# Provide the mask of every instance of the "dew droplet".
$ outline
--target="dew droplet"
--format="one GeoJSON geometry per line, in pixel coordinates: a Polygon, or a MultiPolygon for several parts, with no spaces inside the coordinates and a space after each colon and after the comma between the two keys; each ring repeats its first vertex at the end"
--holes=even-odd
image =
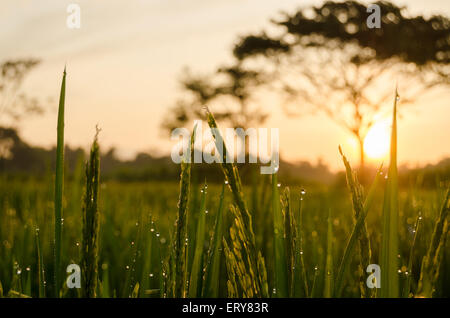
{"type": "Polygon", "coordinates": [[[17,275],[21,275],[22,271],[21,269],[17,269],[17,275]]]}
{"type": "Polygon", "coordinates": [[[159,237],[160,235],[160,233],[156,233],[156,236],[159,237]]]}
{"type": "Polygon", "coordinates": [[[150,272],[149,277],[153,277],[154,275],[155,274],[151,273],[150,272]]]}
{"type": "Polygon", "coordinates": [[[228,183],[228,181],[226,179],[225,182],[226,186],[228,183]]]}
{"type": "Polygon", "coordinates": [[[305,195],[306,193],[305,189],[302,188],[301,191],[301,195],[305,195]]]}
{"type": "Polygon", "coordinates": [[[281,187],[281,184],[279,183],[278,182],[277,187],[281,187]]]}
{"type": "Polygon", "coordinates": [[[154,228],[151,228],[150,231],[153,232],[154,232],[154,228]]]}
{"type": "Polygon", "coordinates": [[[26,267],[26,271],[30,271],[32,269],[29,267],[30,266],[26,267]]]}
{"type": "Polygon", "coordinates": [[[209,211],[207,210],[205,210],[205,214],[208,214],[209,211]]]}

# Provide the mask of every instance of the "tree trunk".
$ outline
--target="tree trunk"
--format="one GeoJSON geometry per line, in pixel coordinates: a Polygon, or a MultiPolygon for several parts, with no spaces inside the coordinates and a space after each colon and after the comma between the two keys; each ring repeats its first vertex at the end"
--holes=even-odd
{"type": "Polygon", "coordinates": [[[364,143],[364,138],[360,137],[362,136],[357,136],[357,137],[359,144],[360,157],[359,176],[359,180],[361,184],[364,184],[365,180],[365,162],[364,143]]]}

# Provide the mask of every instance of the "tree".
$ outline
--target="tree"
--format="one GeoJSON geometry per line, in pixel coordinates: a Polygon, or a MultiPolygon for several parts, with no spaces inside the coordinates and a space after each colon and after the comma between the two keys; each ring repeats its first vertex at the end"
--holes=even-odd
{"type": "MultiPolygon", "coordinates": [[[[406,10],[384,1],[375,3],[380,7],[381,28],[370,29],[366,23],[369,15],[367,6],[356,1],[338,2],[327,1],[320,6],[305,7],[292,14],[282,13],[281,18],[272,21],[273,31],[270,35],[265,31],[241,37],[234,48],[235,66],[258,78],[256,82],[244,81],[241,90],[248,89],[249,95],[245,98],[250,99],[253,93],[247,83],[254,88],[265,86],[280,93],[284,100],[282,104],[285,111],[297,115],[320,111],[353,135],[357,139],[360,146],[360,159],[361,171],[364,166],[364,140],[367,133],[377,119],[386,109],[394,95],[394,87],[396,80],[400,86],[402,105],[410,104],[418,96],[439,86],[449,85],[450,39],[450,23],[448,18],[443,16],[434,16],[427,18],[422,16],[406,17],[406,10]]],[[[210,84],[208,88],[208,92],[215,92],[216,87],[210,84]]],[[[235,92],[227,91],[231,96],[235,92]]]]}
{"type": "Polygon", "coordinates": [[[40,61],[33,59],[19,59],[17,60],[8,60],[0,64],[0,159],[11,157],[11,149],[14,145],[12,136],[12,132],[16,133],[15,129],[2,128],[7,124],[2,120],[6,118],[12,122],[18,122],[24,115],[35,114],[41,114],[43,110],[37,99],[28,97],[27,95],[20,91],[21,84],[26,76],[40,61]]]}
{"type": "Polygon", "coordinates": [[[267,116],[266,114],[255,112],[254,107],[251,107],[252,91],[257,87],[263,83],[263,71],[248,70],[243,68],[238,64],[235,65],[219,67],[213,74],[200,76],[192,74],[186,69],[180,82],[188,97],[177,101],[175,106],[171,108],[168,118],[163,123],[164,128],[171,129],[183,126],[189,121],[196,119],[204,119],[206,114],[202,110],[203,107],[212,103],[220,103],[223,108],[214,111],[215,119],[224,121],[234,128],[245,128],[251,126],[252,124],[264,122],[267,116]]]}
{"type": "Polygon", "coordinates": [[[29,73],[33,69],[39,64],[39,60],[33,59],[19,59],[15,60],[7,60],[0,64],[0,119],[4,120],[4,116],[15,123],[26,115],[43,113],[43,109],[36,98],[31,98],[24,93],[20,91],[20,89],[24,79],[29,73]]]}

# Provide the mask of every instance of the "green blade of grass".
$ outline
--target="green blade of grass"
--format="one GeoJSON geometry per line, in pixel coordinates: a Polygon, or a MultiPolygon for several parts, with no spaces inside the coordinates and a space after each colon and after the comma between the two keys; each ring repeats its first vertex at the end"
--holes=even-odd
{"type": "Polygon", "coordinates": [[[45,277],[44,273],[45,273],[44,269],[43,256],[41,250],[42,252],[40,241],[39,229],[37,227],[35,235],[37,237],[35,238],[36,244],[37,269],[38,283],[38,297],[40,298],[44,298],[45,296],[45,277]]]}
{"type": "Polygon", "coordinates": [[[310,298],[312,298],[321,297],[317,295],[318,293],[318,279],[320,272],[320,271],[317,265],[314,268],[313,282],[312,285],[310,293],[310,298]]]}
{"type": "Polygon", "coordinates": [[[288,297],[288,270],[284,233],[284,224],[283,217],[280,205],[280,199],[277,180],[277,175],[276,173],[272,175],[272,203],[273,213],[274,235],[274,296],[283,298],[288,297]]]}
{"type": "Polygon", "coordinates": [[[412,272],[412,266],[413,262],[414,250],[416,243],[418,232],[422,218],[420,212],[419,214],[416,221],[414,229],[414,235],[413,240],[411,244],[409,255],[408,265],[407,269],[408,273],[406,282],[405,286],[403,290],[402,296],[405,298],[409,297],[410,292],[411,288],[412,272]]]}
{"type": "Polygon", "coordinates": [[[281,196],[281,206],[282,214],[284,218],[284,242],[285,244],[286,258],[288,279],[287,284],[289,297],[291,297],[293,292],[293,280],[295,264],[294,258],[295,244],[295,220],[291,208],[290,189],[286,186],[281,196]]]}
{"type": "Polygon", "coordinates": [[[59,291],[61,287],[61,252],[62,230],[62,213],[64,166],[64,124],[65,102],[66,71],[66,69],[64,69],[59,101],[57,127],[57,138],[56,159],[55,182],[54,213],[55,213],[54,217],[54,289],[55,297],[59,297],[59,291]]]}
{"type": "Polygon", "coordinates": [[[381,297],[386,298],[394,298],[399,297],[399,274],[398,276],[399,260],[398,255],[399,251],[398,240],[398,222],[399,214],[398,191],[397,151],[397,106],[398,94],[396,89],[395,95],[393,113],[392,127],[390,149],[390,163],[388,171],[388,177],[385,189],[383,211],[383,229],[382,233],[381,258],[381,297]]]}
{"type": "Polygon", "coordinates": [[[333,231],[332,227],[331,208],[329,214],[327,221],[327,253],[326,257],[325,278],[325,284],[324,297],[329,298],[333,297],[334,293],[334,281],[333,258],[333,231]]]}
{"type": "Polygon", "coordinates": [[[104,298],[111,298],[110,291],[109,269],[109,265],[106,263],[102,265],[102,293],[101,297],[104,298]]]}
{"type": "Polygon", "coordinates": [[[139,250],[143,249],[142,250],[142,254],[141,258],[143,258],[141,271],[139,280],[140,284],[139,297],[145,297],[145,290],[152,288],[151,287],[151,272],[153,245],[158,242],[153,242],[154,240],[153,232],[150,230],[151,228],[152,217],[150,215],[146,224],[141,234],[143,236],[139,241],[144,243],[140,246],[139,250]]]}
{"type": "Polygon", "coordinates": [[[296,230],[295,249],[294,254],[295,252],[295,263],[293,283],[293,297],[308,297],[308,283],[306,274],[306,270],[304,261],[303,240],[303,196],[304,190],[301,189],[302,193],[300,197],[298,212],[296,219],[296,230]]]}
{"type": "Polygon", "coordinates": [[[198,219],[194,255],[189,283],[189,291],[188,296],[191,298],[198,297],[201,295],[202,281],[203,259],[203,252],[205,237],[206,212],[206,199],[207,187],[206,182],[202,189],[201,203],[200,212],[198,219]]]}
{"type": "Polygon", "coordinates": [[[219,295],[220,267],[221,252],[221,248],[223,236],[223,205],[224,197],[225,185],[222,185],[218,211],[216,217],[215,225],[214,230],[212,237],[209,251],[208,256],[208,261],[206,267],[203,291],[202,296],[205,297],[212,297],[217,298],[219,295]]]}

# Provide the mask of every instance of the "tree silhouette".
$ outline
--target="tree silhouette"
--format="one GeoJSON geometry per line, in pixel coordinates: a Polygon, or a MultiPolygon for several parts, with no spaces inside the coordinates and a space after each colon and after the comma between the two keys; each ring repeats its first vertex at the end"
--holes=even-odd
{"type": "Polygon", "coordinates": [[[2,121],[6,118],[13,123],[17,123],[23,116],[31,114],[41,113],[44,112],[37,99],[28,97],[27,95],[20,91],[21,84],[26,76],[40,61],[33,59],[19,59],[17,60],[7,60],[0,64],[0,159],[11,157],[11,148],[14,147],[14,142],[17,141],[14,137],[15,129],[3,128],[7,125],[7,121],[2,121]]]}
{"type": "Polygon", "coordinates": [[[19,90],[24,79],[29,73],[34,68],[39,64],[39,60],[33,59],[18,59],[16,60],[7,60],[0,64],[0,120],[2,120],[6,117],[14,122],[16,122],[26,115],[33,114],[39,114],[43,112],[43,110],[36,98],[31,98],[19,90]]]}
{"type": "Polygon", "coordinates": [[[188,97],[181,99],[176,102],[175,106],[171,108],[167,118],[163,123],[163,127],[170,130],[174,128],[181,127],[193,119],[205,119],[205,112],[201,109],[206,105],[213,103],[220,103],[223,107],[214,112],[215,116],[217,120],[226,121],[230,126],[244,128],[251,126],[253,124],[262,122],[267,118],[266,114],[260,113],[255,113],[255,109],[250,104],[253,91],[259,85],[263,83],[262,71],[248,70],[237,64],[229,67],[220,67],[213,74],[200,76],[194,75],[187,69],[184,72],[181,82],[183,88],[187,93],[188,97]]]}
{"type": "MultiPolygon", "coordinates": [[[[243,70],[250,76],[239,82],[239,91],[224,90],[206,77],[202,81],[190,78],[185,88],[196,94],[197,99],[178,108],[179,123],[189,119],[189,114],[198,109],[198,104],[203,104],[220,95],[230,95],[248,102],[256,89],[263,86],[279,93],[283,100],[282,107],[287,113],[297,115],[320,111],[353,135],[360,145],[360,165],[364,167],[364,139],[368,131],[393,99],[395,82],[399,83],[402,105],[409,104],[420,95],[442,85],[449,85],[450,39],[450,23],[448,18],[443,16],[406,16],[406,9],[384,1],[375,3],[380,7],[381,28],[369,28],[366,21],[370,14],[366,5],[356,1],[336,2],[328,1],[319,6],[304,7],[292,14],[282,13],[280,18],[273,20],[271,33],[263,31],[240,38],[234,48],[235,65],[230,68],[243,70]],[[237,92],[246,92],[244,100],[239,98],[237,92]]],[[[226,118],[234,118],[239,112],[227,112],[226,118]]],[[[236,82],[237,78],[232,78],[230,85],[236,82]]]]}

